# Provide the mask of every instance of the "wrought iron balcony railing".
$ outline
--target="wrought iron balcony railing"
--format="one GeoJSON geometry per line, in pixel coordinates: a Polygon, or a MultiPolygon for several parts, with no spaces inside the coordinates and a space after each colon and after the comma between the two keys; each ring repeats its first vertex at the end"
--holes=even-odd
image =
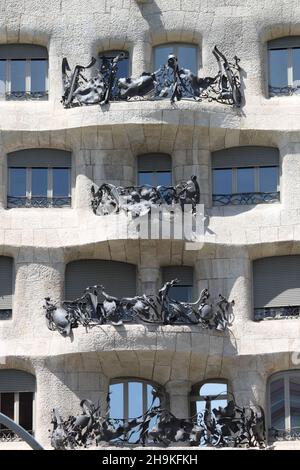
{"type": "Polygon", "coordinates": [[[101,416],[100,409],[95,407],[88,399],[81,402],[82,414],[77,416],[72,416],[65,420],[60,416],[57,410],[53,410],[52,419],[53,428],[51,438],[51,444],[55,450],[71,450],[79,447],[106,444],[122,446],[171,446],[180,443],[184,446],[239,447],[251,447],[264,448],[266,444],[264,412],[260,406],[237,407],[234,399],[230,401],[226,407],[211,410],[211,398],[207,398],[204,412],[187,419],[179,419],[168,410],[154,405],[155,393],[154,389],[153,402],[146,413],[136,418],[128,420],[120,419],[110,419],[108,402],[108,411],[105,416],[101,416]]]}
{"type": "Polygon", "coordinates": [[[10,92],[6,92],[5,95],[5,99],[9,101],[18,100],[22,100],[24,101],[29,100],[29,101],[33,100],[38,100],[43,101],[48,100],[48,92],[46,91],[31,92],[27,91],[14,91],[10,92]]]}
{"type": "Polygon", "coordinates": [[[173,55],[169,55],[167,63],[157,71],[150,73],[143,72],[139,78],[117,78],[118,63],[125,58],[125,54],[121,53],[113,58],[104,57],[100,67],[91,79],[85,75],[84,71],[94,66],[97,61],[93,57],[88,66],[76,65],[72,72],[66,58],[63,59],[62,68],[62,75],[64,91],[62,102],[65,108],[77,106],[98,104],[103,106],[111,101],[124,100],[122,101],[137,100],[170,99],[172,103],[188,97],[197,101],[207,100],[240,107],[243,100],[241,89],[241,82],[239,60],[236,55],[233,62],[229,62],[216,46],[212,51],[218,63],[218,72],[212,77],[199,77],[188,70],[180,67],[177,58],[173,55]]]}
{"type": "Polygon", "coordinates": [[[45,299],[46,320],[48,328],[53,331],[57,331],[64,337],[71,335],[73,329],[81,325],[86,328],[93,327],[109,323],[117,326],[127,322],[132,322],[148,324],[189,324],[198,325],[202,327],[224,331],[231,325],[234,319],[232,309],[234,301],[229,302],[226,298],[220,295],[215,307],[208,303],[209,293],[207,289],[203,290],[196,302],[181,302],[171,298],[169,294],[172,287],[180,281],[173,280],[165,283],[157,295],[150,296],[145,294],[131,298],[116,298],[106,293],[103,286],[88,287],[82,297],[73,301],[65,301],[58,305],[53,304],[50,298],[45,299]]]}
{"type": "Polygon", "coordinates": [[[268,439],[270,443],[278,441],[293,441],[300,440],[300,427],[294,427],[291,429],[280,429],[272,428],[268,430],[268,439]]]}
{"type": "Polygon", "coordinates": [[[294,87],[290,86],[278,87],[269,86],[269,95],[270,97],[281,96],[285,96],[300,95],[300,87],[294,87]]]}
{"type": "Polygon", "coordinates": [[[45,197],[30,197],[32,198],[24,197],[19,197],[7,196],[7,207],[10,208],[56,208],[71,207],[71,197],[55,197],[51,198],[45,197]]]}
{"type": "Polygon", "coordinates": [[[217,206],[236,205],[253,205],[269,203],[274,203],[280,201],[280,192],[274,192],[268,193],[260,192],[254,193],[246,193],[224,194],[213,194],[213,205],[217,206]]]}
{"type": "Polygon", "coordinates": [[[300,306],[289,306],[285,307],[272,307],[258,308],[254,310],[254,321],[270,320],[291,319],[300,318],[300,306]]]}

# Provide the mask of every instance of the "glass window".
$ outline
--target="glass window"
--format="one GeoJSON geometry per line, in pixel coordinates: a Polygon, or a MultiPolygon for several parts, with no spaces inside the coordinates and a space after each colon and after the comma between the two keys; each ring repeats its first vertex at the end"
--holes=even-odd
{"type": "Polygon", "coordinates": [[[5,95],[6,89],[6,61],[4,60],[0,60],[0,95],[5,95]]]}
{"type": "Polygon", "coordinates": [[[29,392],[21,392],[23,393],[19,393],[19,423],[24,429],[28,431],[32,431],[33,427],[33,393],[29,392]]]}
{"type": "Polygon", "coordinates": [[[270,390],[271,412],[271,419],[272,427],[279,429],[285,429],[285,409],[284,386],[284,379],[280,379],[272,382],[270,386],[270,390]]]}
{"type": "Polygon", "coordinates": [[[180,285],[176,286],[173,286],[170,290],[170,297],[178,301],[183,302],[192,302],[192,295],[193,287],[189,285],[180,285]]]}
{"type": "Polygon", "coordinates": [[[34,197],[38,196],[47,197],[48,185],[48,169],[46,168],[32,168],[32,184],[31,188],[32,196],[34,197]]]}
{"type": "Polygon", "coordinates": [[[26,168],[9,168],[9,196],[16,197],[25,197],[26,195],[26,168]]]}
{"type": "Polygon", "coordinates": [[[160,185],[165,186],[171,186],[172,184],[172,176],[171,171],[167,171],[161,172],[152,171],[150,172],[139,172],[138,175],[138,185],[150,185],[155,187],[160,185]]]}
{"type": "Polygon", "coordinates": [[[116,81],[120,78],[125,78],[129,77],[129,53],[125,51],[109,51],[105,52],[101,52],[99,55],[100,61],[100,67],[104,66],[105,68],[105,61],[112,61],[115,57],[121,53],[125,54],[125,58],[122,58],[124,59],[118,61],[118,69],[116,75],[116,81]]]}
{"type": "Polygon", "coordinates": [[[294,48],[296,49],[292,49],[292,54],[293,74],[293,86],[295,89],[295,91],[299,93],[300,85],[300,48],[294,48]]]}
{"type": "Polygon", "coordinates": [[[70,169],[66,168],[54,168],[53,171],[53,197],[68,197],[70,193],[70,169]]]}
{"type": "Polygon", "coordinates": [[[259,170],[259,180],[260,192],[275,192],[277,191],[278,183],[278,167],[260,167],[259,170]]]}
{"type": "Polygon", "coordinates": [[[255,192],[255,183],[254,168],[238,168],[237,171],[237,193],[248,193],[255,192]]]}
{"type": "MultiPolygon", "coordinates": [[[[0,393],[0,411],[5,415],[19,424],[26,430],[32,432],[33,430],[33,398],[34,394],[31,392],[10,392],[8,393],[0,393]]],[[[1,439],[1,434],[8,435],[13,437],[14,433],[1,424],[0,426],[0,437],[1,439]]]]}
{"type": "Polygon", "coordinates": [[[169,54],[172,54],[176,56],[178,60],[179,67],[188,69],[192,72],[196,74],[198,69],[197,58],[197,54],[198,50],[197,46],[192,44],[175,43],[173,44],[167,44],[155,47],[154,50],[154,70],[157,70],[167,63],[169,54]]]}
{"type": "Polygon", "coordinates": [[[270,70],[269,75],[270,75],[270,79],[269,83],[271,87],[278,88],[283,88],[288,86],[288,49],[282,49],[280,50],[269,50],[269,66],[270,70]]]}
{"type": "Polygon", "coordinates": [[[11,92],[17,92],[24,93],[26,90],[26,61],[24,60],[12,60],[11,63],[11,92]]]}
{"type": "Polygon", "coordinates": [[[213,172],[213,193],[216,194],[232,194],[232,169],[214,169],[213,172]]]}
{"type": "Polygon", "coordinates": [[[34,59],[36,60],[31,60],[31,92],[34,93],[42,93],[46,92],[46,82],[48,66],[48,61],[44,60],[34,59]]]}

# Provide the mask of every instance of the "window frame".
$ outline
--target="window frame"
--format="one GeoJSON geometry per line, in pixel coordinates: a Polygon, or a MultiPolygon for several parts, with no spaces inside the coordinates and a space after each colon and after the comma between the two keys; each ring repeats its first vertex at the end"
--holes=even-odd
{"type": "MultiPolygon", "coordinates": [[[[14,394],[14,416],[13,420],[18,424],[19,424],[20,416],[20,394],[23,393],[31,393],[32,395],[32,429],[27,431],[29,432],[34,436],[35,432],[36,416],[35,406],[36,402],[36,394],[33,390],[32,392],[26,391],[20,391],[16,392],[13,391],[9,392],[0,392],[0,411],[1,409],[1,403],[2,395],[5,393],[9,393],[14,394]]],[[[3,433],[4,429],[0,429],[0,436],[2,432],[3,433]]],[[[14,432],[9,430],[9,432],[13,433],[14,432]]]]}
{"type": "Polygon", "coordinates": [[[299,39],[299,46],[293,45],[288,45],[288,38],[291,38],[293,36],[288,36],[290,37],[285,38],[287,43],[285,48],[284,44],[276,46],[276,45],[272,47],[272,41],[269,41],[267,48],[267,54],[268,58],[267,62],[268,66],[268,79],[267,83],[268,91],[268,97],[270,98],[283,96],[296,95],[300,94],[300,87],[299,89],[299,93],[293,93],[293,85],[294,81],[293,76],[294,72],[293,71],[293,49],[300,49],[300,36],[299,39]],[[277,50],[287,51],[287,68],[286,72],[287,76],[287,93],[280,93],[271,92],[270,87],[271,89],[271,51],[275,50],[279,51],[277,50]]]}
{"type": "MultiPolygon", "coordinates": [[[[197,414],[197,407],[196,403],[199,401],[201,402],[205,402],[204,394],[200,396],[200,391],[203,386],[209,384],[213,384],[224,385],[228,388],[226,394],[218,395],[219,396],[220,396],[219,400],[227,400],[227,403],[231,399],[232,399],[229,382],[225,379],[221,379],[215,378],[217,379],[208,379],[195,384],[192,386],[189,400],[190,402],[191,415],[194,416],[193,415],[197,414]],[[198,395],[194,392],[197,387],[198,389],[198,395]]],[[[205,395],[205,396],[212,397],[215,395],[205,395]]],[[[209,411],[212,412],[212,409],[209,411]]]]}
{"type": "Polygon", "coordinates": [[[278,372],[274,374],[268,379],[267,392],[267,420],[268,424],[267,428],[267,432],[272,429],[272,414],[271,409],[272,405],[271,400],[271,386],[272,382],[283,378],[284,390],[284,409],[285,417],[284,415],[285,429],[283,430],[277,430],[279,431],[288,432],[292,432],[291,424],[290,393],[289,378],[296,375],[300,376],[300,369],[293,369],[295,370],[290,370],[278,372]]]}
{"type": "Polygon", "coordinates": [[[7,172],[7,179],[8,183],[7,188],[7,208],[11,209],[17,207],[9,203],[9,198],[15,198],[24,199],[25,204],[20,206],[20,208],[25,208],[27,207],[34,208],[36,207],[30,203],[35,198],[44,198],[44,196],[32,196],[32,169],[47,169],[47,194],[46,198],[47,200],[45,206],[37,206],[43,208],[68,208],[72,207],[72,168],[67,166],[63,167],[51,166],[10,166],[8,161],[7,172]],[[67,169],[69,172],[69,187],[68,196],[53,197],[53,169],[67,169]],[[11,193],[11,185],[10,170],[13,169],[26,169],[26,196],[13,196],[11,193]],[[61,206],[52,205],[55,199],[68,199],[70,204],[65,204],[61,206]]]}
{"type": "MultiPolygon", "coordinates": [[[[178,49],[179,47],[188,46],[192,46],[195,48],[196,54],[196,64],[195,71],[191,70],[192,74],[193,73],[197,75],[200,69],[200,50],[201,50],[198,44],[191,42],[177,41],[174,42],[167,42],[154,45],[153,44],[152,51],[152,69],[154,72],[155,64],[155,51],[159,48],[168,47],[173,48],[173,55],[178,58],[178,49]]],[[[181,65],[179,62],[179,66],[181,65]]],[[[163,65],[162,63],[161,66],[163,65]]]]}

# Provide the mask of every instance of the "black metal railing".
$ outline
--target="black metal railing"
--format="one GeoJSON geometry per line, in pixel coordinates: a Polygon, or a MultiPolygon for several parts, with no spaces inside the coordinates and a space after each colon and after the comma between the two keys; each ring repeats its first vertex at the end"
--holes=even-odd
{"type": "Polygon", "coordinates": [[[254,192],[252,193],[245,193],[223,194],[213,194],[213,205],[217,206],[236,205],[254,205],[268,203],[274,203],[280,201],[280,192],[272,192],[268,193],[260,192],[254,192]]]}
{"type": "Polygon", "coordinates": [[[267,320],[286,319],[291,319],[300,318],[300,306],[287,306],[285,307],[272,307],[258,308],[254,310],[254,320],[257,321],[267,320]]]}
{"type": "Polygon", "coordinates": [[[300,87],[294,87],[290,86],[278,87],[269,86],[269,95],[270,97],[281,96],[289,96],[296,95],[300,94],[300,87]]]}
{"type": "Polygon", "coordinates": [[[48,100],[48,91],[38,91],[34,92],[24,91],[14,91],[10,92],[6,92],[5,95],[6,100],[25,100],[23,101],[30,100],[48,100]]]}
{"type": "Polygon", "coordinates": [[[300,427],[295,427],[295,428],[283,430],[282,429],[270,428],[268,431],[268,439],[270,443],[278,441],[293,441],[300,440],[300,427]]]}
{"type": "Polygon", "coordinates": [[[7,201],[7,207],[10,208],[56,208],[71,207],[71,197],[55,197],[51,198],[45,197],[30,197],[32,198],[24,197],[18,197],[8,196],[7,201]]]}

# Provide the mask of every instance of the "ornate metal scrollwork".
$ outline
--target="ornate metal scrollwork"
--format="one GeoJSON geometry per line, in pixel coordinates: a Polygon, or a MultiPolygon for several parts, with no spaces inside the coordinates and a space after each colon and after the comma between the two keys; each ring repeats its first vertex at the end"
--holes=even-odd
{"type": "Polygon", "coordinates": [[[207,289],[203,290],[196,302],[181,302],[171,298],[169,292],[174,285],[178,284],[179,280],[172,280],[164,284],[157,295],[152,296],[146,295],[118,299],[106,293],[103,286],[88,287],[82,297],[73,301],[65,301],[58,305],[52,303],[50,298],[45,299],[46,320],[48,328],[53,331],[57,331],[64,337],[69,336],[73,329],[81,325],[86,328],[109,323],[117,326],[127,322],[138,322],[154,324],[192,324],[224,332],[234,319],[232,308],[234,301],[229,302],[221,294],[215,307],[209,303],[209,293],[207,289]]]}
{"type": "Polygon", "coordinates": [[[254,321],[271,320],[294,319],[300,319],[300,306],[288,306],[286,307],[272,307],[258,308],[254,310],[254,321]]]}
{"type": "Polygon", "coordinates": [[[146,185],[135,187],[117,187],[111,184],[105,183],[100,186],[97,191],[93,185],[91,191],[92,197],[91,206],[94,213],[98,215],[107,215],[113,213],[117,213],[121,210],[131,213],[134,217],[141,216],[149,212],[153,208],[157,208],[163,205],[172,206],[178,204],[183,211],[186,204],[190,204],[192,208],[192,212],[196,214],[197,205],[200,201],[200,188],[196,176],[191,176],[190,180],[174,186],[160,186],[154,187],[146,185]]]}
{"type": "Polygon", "coordinates": [[[115,100],[150,99],[161,99],[169,97],[172,103],[183,98],[191,98],[198,101],[207,100],[238,107],[242,106],[242,98],[239,60],[235,55],[233,63],[228,61],[215,45],[213,52],[218,64],[219,70],[214,77],[200,78],[189,70],[181,68],[175,55],[169,55],[167,63],[158,70],[152,73],[144,73],[138,78],[126,77],[117,79],[118,63],[125,58],[125,53],[121,53],[113,58],[102,57],[101,65],[96,74],[93,78],[88,78],[84,72],[95,65],[97,59],[93,58],[87,66],[77,65],[71,72],[67,59],[63,58],[62,71],[64,93],[62,99],[63,106],[67,108],[76,106],[98,104],[103,105],[115,100]]]}
{"type": "Polygon", "coordinates": [[[276,192],[264,193],[260,192],[258,193],[247,193],[225,194],[219,194],[213,195],[213,204],[217,206],[236,205],[255,205],[263,203],[272,203],[280,201],[280,193],[276,192]]]}
{"type": "Polygon", "coordinates": [[[206,405],[204,413],[197,413],[194,417],[186,419],[179,419],[168,410],[152,404],[145,414],[136,418],[127,421],[123,419],[112,419],[109,415],[109,407],[105,416],[101,416],[100,409],[95,407],[88,399],[81,402],[82,414],[77,416],[72,416],[65,420],[61,418],[57,410],[53,410],[52,417],[53,430],[51,437],[51,444],[57,450],[65,450],[91,446],[119,445],[162,446],[167,447],[181,443],[188,446],[237,447],[266,447],[264,410],[259,406],[238,407],[234,400],[230,401],[226,407],[210,410],[211,397],[206,399],[206,405]]]}
{"type": "Polygon", "coordinates": [[[71,205],[71,197],[54,197],[50,198],[46,197],[34,197],[30,198],[24,197],[19,197],[7,196],[7,202],[8,208],[20,208],[24,207],[29,208],[27,207],[38,208],[46,208],[53,207],[57,208],[70,207],[71,205]]]}

